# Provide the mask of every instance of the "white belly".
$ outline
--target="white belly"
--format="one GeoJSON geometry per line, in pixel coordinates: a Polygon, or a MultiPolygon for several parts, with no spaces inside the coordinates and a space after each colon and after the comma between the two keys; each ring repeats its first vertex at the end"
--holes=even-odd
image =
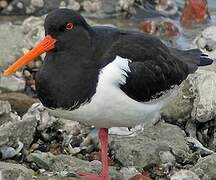
{"type": "Polygon", "coordinates": [[[101,70],[95,95],[92,98],[90,102],[82,105],[77,109],[71,111],[60,109],[52,110],[48,109],[53,115],[61,117],[67,119],[78,121],[83,124],[92,125],[99,128],[120,127],[131,127],[135,126],[139,124],[151,124],[155,117],[159,115],[161,109],[165,103],[167,98],[161,98],[158,100],[147,103],[141,103],[134,100],[126,95],[119,87],[120,84],[125,84],[126,80],[127,73],[124,71],[130,71],[128,64],[129,60],[117,56],[115,60],[111,63],[101,70]]]}

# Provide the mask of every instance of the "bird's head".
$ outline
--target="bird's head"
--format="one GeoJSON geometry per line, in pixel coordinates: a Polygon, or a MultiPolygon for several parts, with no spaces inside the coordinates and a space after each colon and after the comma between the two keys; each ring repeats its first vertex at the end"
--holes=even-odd
{"type": "Polygon", "coordinates": [[[86,43],[86,39],[90,39],[90,33],[91,29],[89,25],[88,25],[83,17],[78,13],[72,10],[68,9],[57,9],[48,14],[45,20],[44,26],[45,30],[45,37],[32,49],[20,58],[13,64],[7,69],[4,71],[4,75],[7,76],[11,75],[21,68],[37,58],[37,57],[46,52],[51,51],[56,51],[54,50],[62,51],[67,49],[76,50],[77,45],[81,43],[86,43]]]}

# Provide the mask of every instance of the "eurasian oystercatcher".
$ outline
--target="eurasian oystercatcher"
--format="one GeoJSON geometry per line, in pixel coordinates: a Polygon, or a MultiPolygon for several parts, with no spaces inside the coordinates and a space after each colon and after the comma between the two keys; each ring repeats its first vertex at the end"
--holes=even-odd
{"type": "Polygon", "coordinates": [[[167,93],[173,86],[178,85],[186,78],[188,74],[196,71],[199,66],[210,65],[213,61],[196,49],[184,51],[166,47],[160,40],[155,37],[146,34],[114,28],[102,26],[91,27],[79,13],[68,9],[58,9],[48,14],[45,20],[45,38],[31,50],[17,61],[4,72],[4,75],[9,75],[30,62],[43,53],[47,52],[44,62],[37,76],[36,85],[38,96],[43,104],[53,113],[64,118],[78,121],[82,123],[100,128],[99,135],[101,146],[102,173],[99,175],[84,173],[79,174],[85,179],[90,179],[95,180],[100,179],[109,180],[107,155],[108,135],[108,128],[115,126],[126,127],[131,127],[141,123],[147,123],[152,121],[158,115],[160,110],[164,105],[168,97],[167,93]]]}

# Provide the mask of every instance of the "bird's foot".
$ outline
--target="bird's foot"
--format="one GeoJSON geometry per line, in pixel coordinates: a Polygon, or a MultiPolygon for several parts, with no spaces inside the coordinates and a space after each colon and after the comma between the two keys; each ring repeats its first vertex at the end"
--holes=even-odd
{"type": "Polygon", "coordinates": [[[79,173],[79,174],[81,178],[81,180],[109,180],[109,176],[107,175],[102,174],[98,175],[91,173],[79,173]]]}

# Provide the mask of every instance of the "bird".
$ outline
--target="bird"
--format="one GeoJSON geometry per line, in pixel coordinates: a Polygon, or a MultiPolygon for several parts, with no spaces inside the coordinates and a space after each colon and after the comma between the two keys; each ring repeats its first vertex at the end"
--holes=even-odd
{"type": "Polygon", "coordinates": [[[193,49],[184,51],[168,47],[156,37],[146,34],[134,31],[105,26],[90,26],[84,18],[78,12],[65,8],[53,10],[46,16],[44,25],[45,31],[45,37],[32,49],[20,58],[13,64],[9,68],[4,71],[3,75],[7,76],[11,75],[24,66],[32,61],[40,55],[46,53],[43,64],[37,74],[36,81],[36,87],[38,96],[43,105],[55,116],[77,121],[84,124],[94,126],[99,129],[99,138],[101,145],[101,155],[102,169],[99,175],[83,172],[79,173],[82,179],[91,180],[109,180],[108,163],[108,129],[112,127],[132,127],[138,124],[147,124],[157,117],[171,95],[172,90],[188,77],[188,75],[195,72],[199,66],[203,66],[210,65],[213,61],[207,56],[197,49],[193,49]]]}

